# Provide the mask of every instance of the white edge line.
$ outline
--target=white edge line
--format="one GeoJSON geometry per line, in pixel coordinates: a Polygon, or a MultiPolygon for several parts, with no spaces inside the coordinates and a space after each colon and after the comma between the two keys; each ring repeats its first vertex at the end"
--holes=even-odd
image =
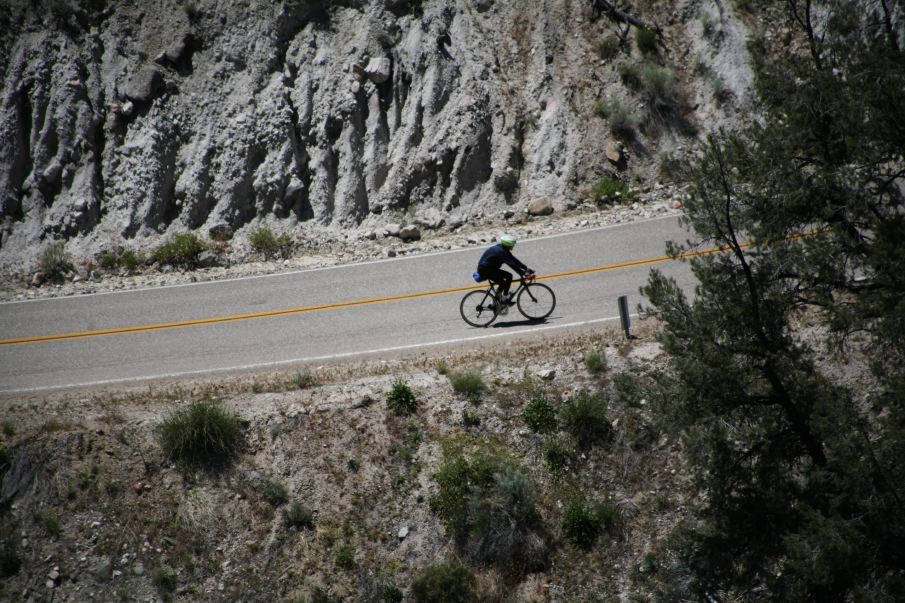
{"type": "MultiPolygon", "coordinates": [[[[173,379],[222,373],[245,371],[291,365],[342,359],[351,357],[394,352],[437,346],[492,339],[503,337],[537,333],[543,331],[576,327],[619,320],[619,316],[581,321],[557,325],[551,325],[469,337],[403,345],[374,349],[261,363],[154,375],[95,381],[64,385],[8,390],[0,390],[0,395],[22,394],[108,385],[173,379]]],[[[630,314],[631,318],[639,314],[630,314]]]]}
{"type": "MultiPolygon", "coordinates": [[[[480,246],[448,250],[391,258],[386,258],[352,263],[282,272],[244,276],[168,285],[145,287],[133,289],[126,289],[52,297],[18,300],[0,301],[0,306],[4,305],[67,300],[95,296],[133,293],[151,290],[156,291],[164,289],[209,285],[253,279],[290,276],[307,273],[364,266],[458,253],[473,252],[481,248],[480,246]]],[[[611,224],[585,229],[552,234],[523,240],[524,243],[577,235],[615,228],[639,224],[672,218],[677,219],[682,214],[669,214],[635,221],[611,224]]]]}

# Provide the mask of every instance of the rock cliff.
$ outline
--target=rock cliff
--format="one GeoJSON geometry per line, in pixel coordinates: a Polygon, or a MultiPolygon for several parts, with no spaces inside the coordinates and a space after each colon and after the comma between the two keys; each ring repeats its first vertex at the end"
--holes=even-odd
{"type": "MultiPolygon", "coordinates": [[[[0,18],[0,201],[1,255],[7,259],[46,240],[114,241],[186,230],[237,229],[263,219],[311,229],[341,229],[382,222],[398,212],[468,216],[477,211],[547,197],[557,200],[575,197],[582,187],[626,165],[608,162],[605,150],[615,137],[593,108],[602,99],[618,98],[638,114],[645,100],[632,95],[618,66],[643,60],[630,29],[599,8],[610,3],[572,0],[307,0],[214,2],[210,0],[101,1],[8,0],[0,18]],[[618,47],[608,54],[601,43],[608,39],[618,47]]],[[[628,145],[633,157],[621,178],[655,179],[658,153],[675,149],[700,126],[712,127],[730,120],[750,88],[742,51],[745,30],[723,2],[687,1],[622,3],[638,17],[661,28],[659,61],[678,74],[682,96],[676,107],[686,128],[641,129],[628,145]],[[701,70],[716,75],[707,86],[701,70]]]]}

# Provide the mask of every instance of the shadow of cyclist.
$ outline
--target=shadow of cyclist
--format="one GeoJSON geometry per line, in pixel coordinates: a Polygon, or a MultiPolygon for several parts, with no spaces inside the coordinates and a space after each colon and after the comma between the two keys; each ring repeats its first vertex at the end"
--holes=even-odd
{"type": "Polygon", "coordinates": [[[505,321],[504,318],[502,323],[499,319],[490,326],[492,328],[508,328],[531,325],[545,324],[549,322],[552,317],[548,317],[544,319],[522,319],[510,321],[505,321]]]}

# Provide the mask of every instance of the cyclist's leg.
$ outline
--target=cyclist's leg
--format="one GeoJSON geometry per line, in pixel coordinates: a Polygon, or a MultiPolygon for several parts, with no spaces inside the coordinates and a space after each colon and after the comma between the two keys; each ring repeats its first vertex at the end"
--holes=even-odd
{"type": "Polygon", "coordinates": [[[502,279],[501,284],[501,291],[504,296],[508,296],[513,278],[513,275],[507,271],[501,270],[500,271],[502,279]]]}
{"type": "Polygon", "coordinates": [[[497,283],[501,294],[508,294],[513,278],[512,274],[507,271],[500,269],[496,269],[490,277],[493,281],[497,283]]]}

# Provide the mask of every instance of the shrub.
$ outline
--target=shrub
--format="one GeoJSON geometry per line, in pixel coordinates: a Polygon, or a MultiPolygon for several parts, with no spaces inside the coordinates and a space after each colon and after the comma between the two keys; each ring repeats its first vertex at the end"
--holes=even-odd
{"type": "Polygon", "coordinates": [[[382,603],[402,603],[404,597],[402,591],[394,584],[388,584],[383,587],[383,590],[381,600],[382,603]]]}
{"type": "Polygon", "coordinates": [[[171,593],[175,592],[177,585],[177,574],[170,568],[163,566],[157,566],[152,573],[152,582],[165,601],[168,600],[171,593]]]}
{"type": "Polygon", "coordinates": [[[639,407],[641,401],[644,397],[644,388],[639,378],[629,373],[621,372],[614,375],[612,378],[616,399],[621,403],[628,407],[639,407]]]}
{"type": "Polygon", "coordinates": [[[562,525],[562,532],[565,538],[574,545],[584,549],[589,549],[594,543],[601,531],[602,525],[602,520],[598,512],[588,506],[583,501],[577,500],[571,502],[567,507],[563,516],[562,525]]]}
{"type": "Polygon", "coordinates": [[[285,234],[276,237],[268,227],[261,226],[251,231],[249,235],[249,240],[253,249],[263,253],[266,257],[271,257],[278,254],[285,255],[291,243],[290,237],[285,234]]]}
{"type": "Polygon", "coordinates": [[[392,577],[384,576],[379,576],[372,578],[364,578],[357,601],[360,603],[401,603],[404,598],[403,593],[397,585],[392,577]]]}
{"type": "Polygon", "coordinates": [[[537,393],[531,399],[526,406],[523,412],[523,418],[527,426],[535,432],[548,432],[553,430],[557,427],[556,413],[555,409],[544,393],[537,393]]]}
{"type": "Polygon", "coordinates": [[[611,133],[620,138],[630,140],[634,138],[637,125],[637,120],[625,104],[615,100],[606,101],[602,100],[594,106],[594,111],[597,116],[607,120],[609,124],[611,133]]]}
{"type": "Polygon", "coordinates": [[[618,70],[621,82],[629,89],[635,91],[639,90],[641,87],[642,81],[639,67],[633,63],[624,63],[618,66],[618,70]]]}
{"type": "Polygon", "coordinates": [[[241,441],[241,421],[237,416],[224,409],[220,403],[210,400],[202,400],[191,404],[168,415],[156,429],[158,440],[166,456],[180,462],[192,464],[221,463],[228,461],[238,451],[241,441]]]}
{"type": "Polygon", "coordinates": [[[636,31],[636,43],[639,51],[646,55],[652,55],[657,53],[658,49],[658,34],[650,29],[644,28],[638,28],[636,31]]]}
{"type": "Polygon", "coordinates": [[[338,549],[335,560],[337,567],[348,570],[354,568],[356,565],[354,557],[354,552],[350,546],[343,546],[338,549]]]}
{"type": "Polygon", "coordinates": [[[191,267],[196,263],[198,257],[205,248],[200,239],[194,233],[185,233],[181,234],[177,234],[168,241],[159,246],[152,254],[152,259],[158,263],[176,266],[191,267]]]}
{"type": "Polygon", "coordinates": [[[314,517],[305,505],[296,501],[283,510],[283,522],[289,527],[297,530],[310,529],[314,527],[314,517]]]}
{"type": "Polygon", "coordinates": [[[293,377],[293,384],[300,389],[305,389],[313,386],[317,384],[317,377],[306,370],[305,372],[297,372],[293,377]]]}
{"type": "Polygon", "coordinates": [[[621,43],[618,37],[614,36],[607,36],[601,40],[597,45],[597,50],[600,57],[606,60],[608,60],[618,55],[621,49],[621,43]]]}
{"type": "Polygon", "coordinates": [[[473,490],[484,490],[493,484],[493,474],[501,465],[499,460],[483,451],[470,460],[460,454],[446,458],[434,477],[439,487],[438,493],[431,500],[431,507],[440,518],[445,521],[457,537],[467,536],[467,502],[473,490]]]}
{"type": "Polygon", "coordinates": [[[121,267],[129,270],[133,270],[137,268],[145,262],[145,258],[139,253],[133,250],[120,247],[116,247],[111,250],[105,250],[97,254],[96,258],[99,266],[107,270],[113,270],[121,267]]]}
{"type": "Polygon", "coordinates": [[[641,69],[642,94],[650,118],[661,121],[665,120],[674,114],[678,105],[678,97],[677,78],[675,72],[671,69],[647,62],[641,69]]]}
{"type": "Polygon", "coordinates": [[[74,270],[74,266],[68,253],[65,249],[64,243],[58,242],[51,244],[45,248],[41,255],[39,262],[40,271],[44,273],[45,277],[50,280],[60,280],[69,272],[74,270]]]}
{"type": "Polygon", "coordinates": [[[437,363],[436,369],[438,374],[443,375],[448,375],[450,370],[448,364],[442,360],[437,363]]]}
{"type": "Polygon", "coordinates": [[[473,403],[478,403],[487,388],[480,371],[475,369],[468,369],[463,371],[452,372],[447,376],[453,388],[456,393],[464,396],[473,403]]]}
{"type": "Polygon", "coordinates": [[[391,390],[387,397],[387,402],[388,408],[398,415],[408,415],[417,411],[418,406],[418,402],[406,381],[401,378],[396,378],[393,383],[391,390]]]}
{"type": "Polygon", "coordinates": [[[553,473],[557,474],[561,473],[570,465],[576,461],[577,454],[574,448],[567,442],[560,438],[549,438],[544,443],[542,447],[542,455],[546,464],[553,473]]]}
{"type": "Polygon", "coordinates": [[[9,577],[18,573],[22,564],[22,560],[15,548],[15,545],[11,542],[5,542],[0,545],[0,577],[9,577]]]}
{"type": "Polygon", "coordinates": [[[411,595],[414,603],[470,603],[476,599],[476,578],[474,572],[467,566],[457,561],[450,561],[426,568],[417,575],[412,584],[411,595]]]}
{"type": "Polygon", "coordinates": [[[464,426],[469,427],[474,427],[480,425],[480,419],[479,415],[475,412],[471,411],[467,409],[463,409],[462,418],[464,426]]]}
{"type": "Polygon", "coordinates": [[[285,485],[275,479],[264,477],[257,485],[256,489],[263,499],[273,506],[278,506],[284,504],[288,501],[288,491],[285,485]]]}
{"type": "Polygon", "coordinates": [[[443,519],[459,547],[471,558],[482,563],[494,563],[505,575],[519,575],[542,568],[545,564],[547,551],[540,516],[536,509],[536,485],[517,468],[509,465],[499,458],[482,451],[470,460],[459,453],[446,458],[435,477],[440,491],[431,501],[431,508],[443,519]]]}
{"type": "Polygon", "coordinates": [[[15,425],[12,421],[8,420],[4,420],[2,423],[2,431],[3,435],[7,437],[11,437],[15,435],[16,431],[15,425]]]}
{"type": "Polygon", "coordinates": [[[3,479],[8,471],[12,467],[13,459],[12,454],[8,450],[4,448],[0,448],[0,483],[2,483],[3,479]]]}
{"type": "Polygon", "coordinates": [[[637,192],[631,189],[622,181],[608,178],[604,178],[596,183],[592,190],[592,197],[595,203],[599,205],[618,202],[625,203],[631,203],[637,196],[637,192]]]}
{"type": "Polygon", "coordinates": [[[564,425],[582,448],[588,448],[596,444],[606,441],[612,434],[612,427],[607,417],[607,411],[606,404],[599,395],[593,395],[587,392],[582,392],[564,403],[561,410],[560,417],[564,425]]]}
{"type": "Polygon", "coordinates": [[[61,529],[58,516],[54,512],[49,510],[45,511],[41,510],[37,510],[33,512],[33,517],[36,523],[40,525],[50,536],[57,537],[61,533],[61,529]]]}
{"type": "Polygon", "coordinates": [[[592,349],[587,351],[584,357],[584,362],[586,367],[589,372],[595,375],[605,371],[607,369],[605,356],[597,349],[592,349]]]}

